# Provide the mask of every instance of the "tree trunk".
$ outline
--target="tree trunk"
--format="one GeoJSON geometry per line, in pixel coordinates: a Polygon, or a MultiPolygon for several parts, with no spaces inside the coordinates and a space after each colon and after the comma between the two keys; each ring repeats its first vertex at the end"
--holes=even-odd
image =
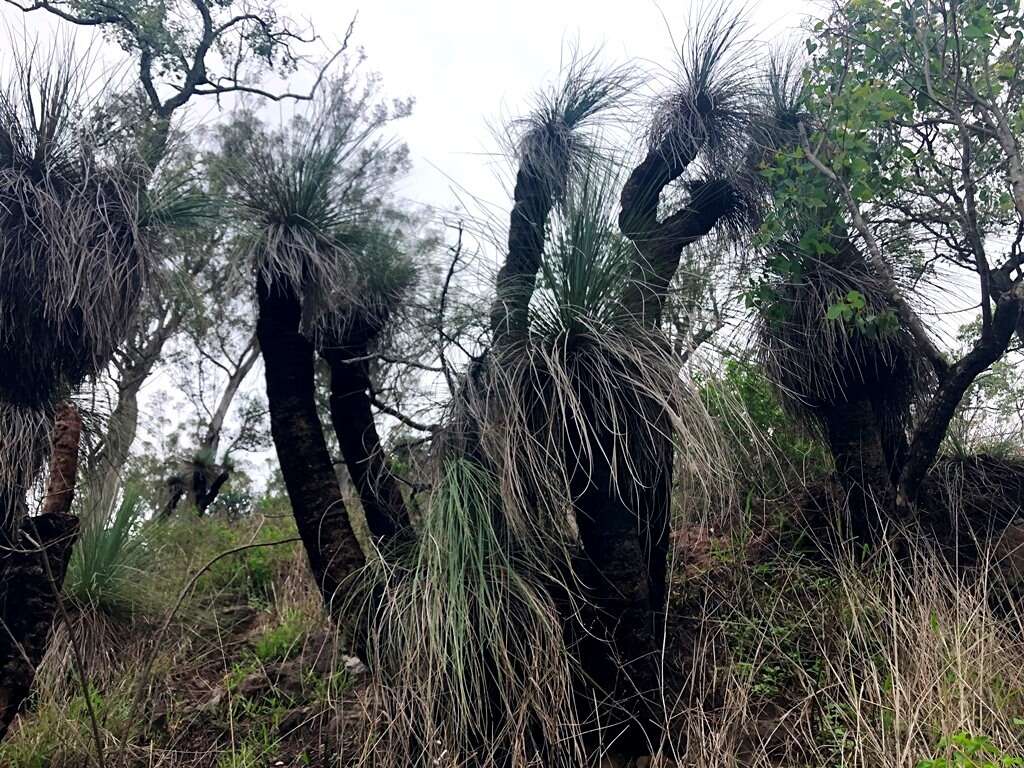
{"type": "Polygon", "coordinates": [[[93,469],[91,473],[94,478],[88,496],[91,514],[106,515],[114,505],[122,480],[122,474],[138,429],[138,397],[141,386],[148,374],[148,369],[145,375],[131,378],[127,384],[119,388],[118,401],[109,419],[102,445],[93,459],[93,469]]]}
{"type": "Polygon", "coordinates": [[[896,500],[901,510],[908,514],[917,502],[922,485],[936,457],[949,425],[967,390],[980,375],[1005,354],[1024,311],[1024,283],[1020,283],[1001,297],[994,312],[991,330],[981,338],[968,353],[952,366],[940,383],[938,389],[924,407],[911,441],[907,460],[900,475],[896,500]]]}
{"type": "MultiPolygon", "coordinates": [[[[592,446],[590,464],[578,468],[573,480],[579,531],[583,552],[575,567],[585,590],[586,609],[582,636],[578,640],[581,666],[589,678],[579,696],[581,706],[600,722],[601,747],[629,757],[646,755],[660,742],[665,714],[658,709],[663,681],[661,658],[667,590],[667,561],[670,517],[673,446],[668,438],[660,445],[650,484],[631,486],[630,478],[615,478],[607,457],[612,455],[610,435],[603,446],[592,446]],[[593,685],[605,699],[594,709],[593,685]]],[[[664,424],[658,434],[670,434],[664,424]]]]}
{"type": "Polygon", "coordinates": [[[329,609],[339,609],[333,600],[338,591],[364,564],[364,557],[350,524],[324,436],[316,405],[314,369],[315,355],[313,346],[300,332],[301,304],[295,295],[278,285],[270,286],[260,277],[257,283],[258,312],[257,333],[263,353],[272,435],[297,527],[305,548],[315,580],[329,609]]]}
{"type": "Polygon", "coordinates": [[[60,591],[79,526],[77,518],[66,514],[52,513],[26,519],[20,527],[16,547],[5,552],[0,561],[0,617],[5,630],[0,633],[0,740],[4,737],[10,724],[30,692],[36,670],[46,651],[60,591]]]}
{"type": "Polygon", "coordinates": [[[255,333],[247,345],[240,359],[230,374],[213,413],[195,457],[191,462],[185,462],[182,471],[168,479],[168,499],[161,513],[164,518],[173,514],[181,500],[187,496],[201,516],[216,499],[220,490],[230,477],[230,470],[227,464],[227,451],[219,464],[217,455],[224,424],[232,403],[246,377],[261,354],[255,333]]]}
{"type": "Polygon", "coordinates": [[[42,514],[66,514],[70,512],[76,486],[82,421],[77,409],[69,401],[64,401],[56,407],[49,479],[42,507],[42,514]]]}
{"type": "Polygon", "coordinates": [[[47,649],[58,599],[79,527],[78,519],[68,514],[74,495],[81,430],[81,420],[73,405],[65,402],[58,406],[53,434],[50,477],[41,515],[24,519],[10,548],[5,549],[0,557],[0,650],[0,741],[5,737],[8,728],[30,692],[36,671],[47,649]]]}
{"type": "Polygon", "coordinates": [[[854,541],[866,543],[874,540],[882,521],[891,509],[895,500],[883,435],[874,409],[868,398],[859,398],[833,405],[824,410],[823,417],[828,442],[835,464],[837,476],[846,495],[850,518],[849,522],[854,541]]]}
{"type": "Polygon", "coordinates": [[[369,352],[365,344],[354,347],[333,347],[323,349],[322,355],[330,366],[331,378],[330,409],[333,426],[350,476],[359,494],[369,530],[374,537],[383,543],[410,536],[412,529],[408,511],[397,479],[390,469],[376,427],[371,407],[370,388],[366,357],[369,352]]]}

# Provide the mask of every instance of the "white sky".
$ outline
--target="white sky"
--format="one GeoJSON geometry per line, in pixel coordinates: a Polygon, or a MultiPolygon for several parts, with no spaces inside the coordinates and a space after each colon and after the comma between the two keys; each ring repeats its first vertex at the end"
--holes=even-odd
{"type": "MultiPolygon", "coordinates": [[[[353,17],[357,19],[351,45],[361,47],[367,55],[367,68],[383,75],[383,93],[390,97],[415,97],[416,104],[413,115],[395,128],[409,146],[415,167],[398,191],[405,199],[446,212],[456,209],[460,197],[473,197],[493,207],[499,218],[508,207],[508,196],[497,176],[506,163],[495,155],[494,127],[526,111],[535,92],[556,78],[565,54],[574,47],[586,52],[599,48],[610,63],[636,62],[653,70],[674,66],[673,37],[681,41],[697,8],[718,9],[729,14],[744,9],[751,35],[766,46],[792,36],[818,3],[807,0],[774,0],[770,2],[721,0],[368,0],[280,0],[281,11],[299,23],[307,22],[328,46],[340,41],[353,17]]],[[[26,30],[45,44],[58,32],[68,34],[73,28],[41,12],[25,15],[4,2],[0,4],[0,47],[26,30]]],[[[196,98],[187,118],[191,124],[216,118],[215,103],[196,98]]],[[[120,54],[113,45],[100,44],[100,57],[112,60],[120,54]]],[[[93,39],[86,30],[76,29],[77,43],[93,39]]],[[[10,60],[0,55],[0,68],[10,60]]]]}
{"type": "MultiPolygon", "coordinates": [[[[586,52],[600,46],[611,62],[640,61],[663,67],[673,64],[672,36],[683,36],[692,9],[689,1],[656,3],[652,0],[380,0],[373,2],[338,3],[319,0],[287,0],[285,6],[294,17],[308,19],[326,39],[340,39],[354,13],[359,12],[353,42],[366,50],[368,67],[381,73],[389,95],[416,97],[414,115],[399,127],[411,150],[415,168],[401,191],[404,197],[449,211],[456,206],[458,187],[504,211],[509,204],[495,172],[493,126],[522,113],[535,92],[558,75],[564,52],[575,46],[586,52]]],[[[793,32],[812,5],[805,0],[741,3],[726,1],[720,6],[731,11],[747,5],[753,33],[766,42],[793,32]]]]}

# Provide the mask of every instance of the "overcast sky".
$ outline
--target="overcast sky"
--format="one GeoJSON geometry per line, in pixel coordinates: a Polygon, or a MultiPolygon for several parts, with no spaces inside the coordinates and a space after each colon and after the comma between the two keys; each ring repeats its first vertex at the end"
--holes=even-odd
{"type": "MultiPolygon", "coordinates": [[[[493,126],[521,113],[537,90],[557,76],[565,53],[573,47],[588,51],[600,46],[610,62],[643,61],[656,68],[673,65],[673,38],[684,36],[693,7],[688,0],[656,3],[651,0],[380,0],[356,3],[290,0],[285,5],[295,17],[309,19],[325,38],[340,39],[354,13],[358,14],[353,42],[365,48],[370,68],[380,72],[389,95],[416,97],[414,115],[400,127],[414,158],[414,171],[402,190],[406,197],[449,211],[458,200],[452,190],[460,188],[502,209],[508,204],[495,172],[493,126]]],[[[743,4],[726,2],[720,6],[734,11],[746,4],[753,34],[766,43],[794,32],[812,5],[804,0],[782,0],[743,4]]]]}
{"type": "MultiPolygon", "coordinates": [[[[493,207],[497,217],[508,207],[507,192],[499,182],[494,128],[523,113],[536,91],[556,78],[566,54],[574,48],[588,52],[600,47],[609,62],[636,62],[653,69],[673,67],[676,41],[683,39],[698,8],[734,13],[745,8],[751,35],[766,46],[796,34],[805,16],[818,6],[807,0],[733,2],[729,0],[630,0],[354,0],[280,0],[281,11],[298,22],[307,22],[329,47],[342,39],[352,19],[357,18],[351,44],[366,51],[367,67],[382,74],[384,93],[396,97],[414,96],[416,103],[413,115],[397,127],[410,148],[415,168],[399,189],[403,197],[446,213],[457,207],[459,197],[472,197],[493,207]]],[[[17,39],[24,27],[44,43],[58,30],[68,31],[70,27],[39,12],[27,16],[0,2],[0,19],[7,27],[7,37],[17,39]]],[[[217,108],[211,101],[195,100],[187,120],[198,123],[213,118],[217,108]]],[[[93,36],[79,28],[76,35],[82,45],[93,36]]],[[[107,55],[112,60],[117,50],[101,44],[107,55]]]]}

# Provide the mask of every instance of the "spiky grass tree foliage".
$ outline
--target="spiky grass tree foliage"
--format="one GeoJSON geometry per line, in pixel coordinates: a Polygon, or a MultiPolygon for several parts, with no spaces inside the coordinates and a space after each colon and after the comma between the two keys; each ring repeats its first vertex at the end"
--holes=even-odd
{"type": "Polygon", "coordinates": [[[564,574],[553,573],[549,542],[516,532],[507,522],[500,480],[475,460],[459,457],[457,449],[441,461],[414,550],[406,562],[386,564],[375,582],[374,610],[368,619],[367,659],[378,681],[373,738],[367,740],[370,762],[387,761],[411,766],[451,764],[496,765],[582,765],[584,760],[572,683],[579,673],[563,642],[563,611],[553,595],[552,578],[560,580],[564,574]]]}
{"type": "Polygon", "coordinates": [[[741,18],[720,8],[721,14],[709,13],[697,19],[681,49],[679,72],[664,94],[655,101],[642,160],[632,169],[622,189],[619,227],[639,251],[623,301],[629,312],[648,328],[659,324],[673,277],[678,269],[683,249],[707,236],[716,226],[745,224],[750,212],[749,196],[738,161],[748,143],[751,84],[750,50],[742,43],[743,24],[741,18]],[[674,187],[683,193],[668,216],[659,217],[659,202],[674,187]]]}
{"type": "Polygon", "coordinates": [[[111,164],[95,150],[93,129],[82,116],[82,82],[73,62],[66,59],[47,70],[34,58],[17,64],[14,81],[0,95],[0,229],[4,238],[0,253],[0,395],[7,403],[36,408],[53,403],[59,395],[105,365],[128,324],[146,279],[146,257],[138,241],[138,199],[122,168],[111,164]]]}
{"type": "Polygon", "coordinates": [[[471,366],[438,445],[439,477],[411,558],[390,563],[382,577],[384,598],[370,601],[368,653],[379,674],[381,753],[405,755],[416,764],[580,765],[605,749],[635,755],[657,751],[664,715],[655,703],[663,683],[659,656],[667,583],[667,548],[673,475],[694,514],[729,501],[728,463],[705,411],[679,376],[680,364],[661,332],[637,322],[624,301],[634,277],[638,250],[614,226],[619,180],[587,125],[600,125],[598,107],[611,107],[628,78],[614,71],[606,83],[589,62],[568,71],[567,80],[532,121],[526,121],[508,237],[506,264],[498,275],[492,315],[494,342],[486,358],[471,366]],[[563,94],[602,94],[585,111],[563,94]],[[569,152],[571,156],[551,159],[551,152],[569,152]]]}
{"type": "Polygon", "coordinates": [[[146,236],[179,212],[176,196],[147,202],[129,152],[108,152],[101,139],[111,128],[95,124],[85,102],[85,64],[64,53],[44,62],[40,51],[16,58],[13,78],[0,93],[0,428],[0,541],[0,613],[5,630],[0,636],[0,738],[30,690],[36,666],[45,652],[59,591],[78,530],[78,520],[68,514],[75,487],[81,418],[67,399],[83,380],[101,370],[125,335],[146,284],[151,251],[146,236]],[[27,492],[35,483],[49,454],[51,477],[40,515],[28,515],[27,492]]]}
{"type": "Polygon", "coordinates": [[[491,312],[491,326],[497,348],[505,341],[522,335],[528,326],[528,310],[543,255],[545,226],[552,207],[563,197],[573,178],[586,171],[595,160],[596,149],[592,129],[600,126],[600,115],[623,98],[634,79],[627,69],[601,71],[595,56],[573,60],[560,86],[542,93],[531,115],[515,124],[511,142],[519,161],[514,190],[506,259],[496,278],[496,295],[491,312]]]}
{"type": "Polygon", "coordinates": [[[847,494],[853,534],[862,541],[869,540],[894,500],[891,492],[906,450],[912,405],[924,372],[912,337],[897,323],[883,290],[853,243],[837,239],[835,253],[827,257],[801,258],[802,272],[772,286],[775,295],[760,316],[757,326],[761,362],[768,377],[776,385],[789,412],[826,438],[840,479],[847,494]]]}

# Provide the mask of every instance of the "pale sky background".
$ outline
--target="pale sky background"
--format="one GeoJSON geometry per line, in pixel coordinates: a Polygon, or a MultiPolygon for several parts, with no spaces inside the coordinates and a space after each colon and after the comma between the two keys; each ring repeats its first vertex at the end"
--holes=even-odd
{"type": "MultiPolygon", "coordinates": [[[[508,208],[508,196],[498,179],[494,127],[523,112],[536,91],[556,78],[565,55],[573,46],[587,52],[599,46],[608,62],[634,61],[656,68],[674,65],[673,36],[682,39],[695,5],[687,0],[674,2],[589,0],[381,0],[355,3],[289,0],[284,5],[294,17],[310,19],[318,33],[329,39],[340,39],[353,15],[358,12],[353,42],[366,50],[368,67],[381,73],[386,91],[393,96],[411,95],[417,99],[413,116],[400,125],[401,134],[410,146],[415,168],[401,190],[404,197],[449,211],[458,200],[452,189],[461,189],[503,211],[508,208]]],[[[812,6],[807,0],[779,0],[775,2],[741,3],[727,1],[718,6],[730,12],[747,6],[752,35],[766,44],[794,33],[812,6]]]]}

